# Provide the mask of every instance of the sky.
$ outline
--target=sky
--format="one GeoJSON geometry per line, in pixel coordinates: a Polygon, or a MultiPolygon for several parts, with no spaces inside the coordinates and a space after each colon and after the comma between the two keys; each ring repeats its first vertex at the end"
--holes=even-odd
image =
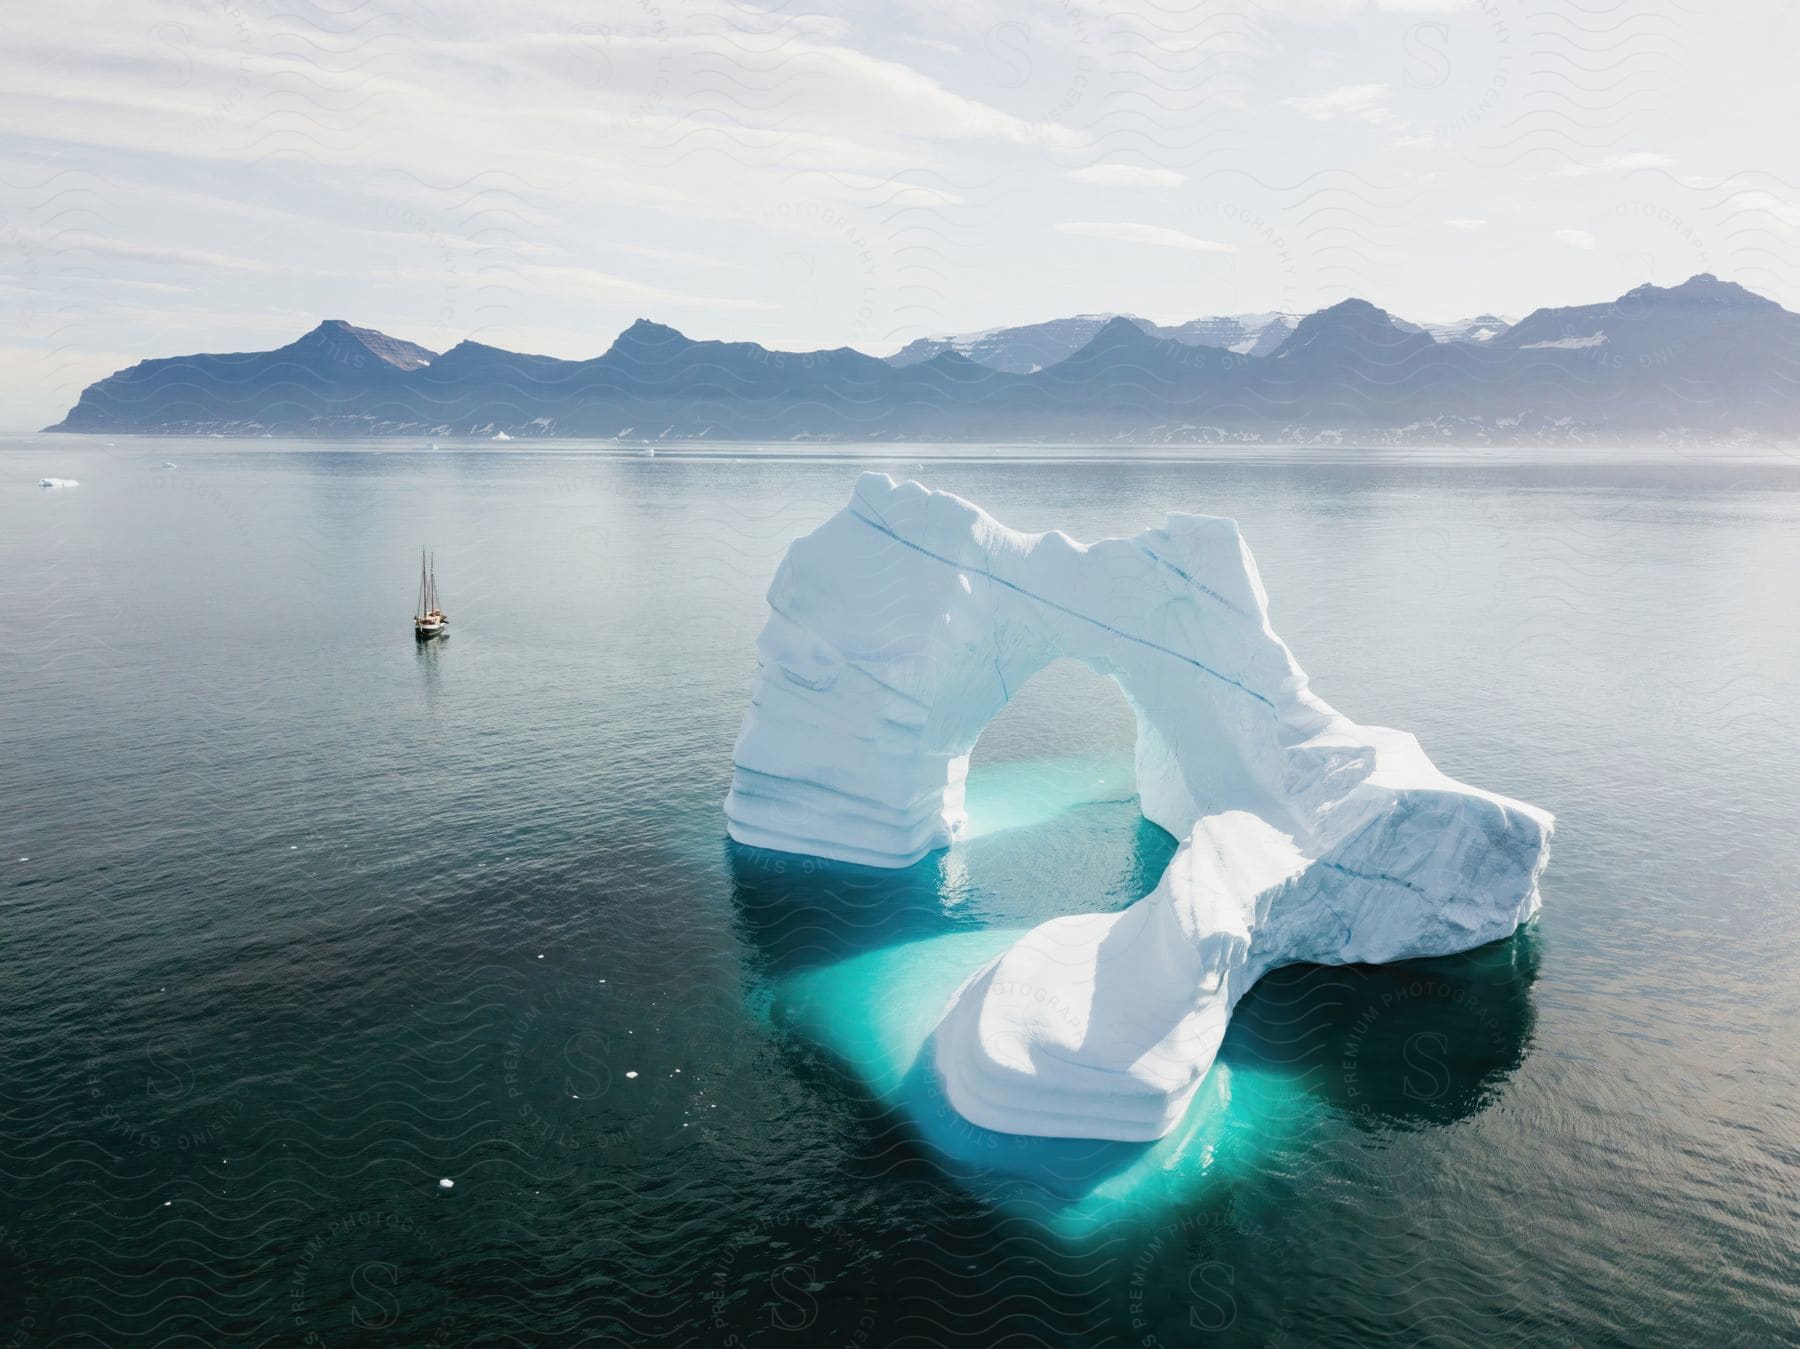
{"type": "Polygon", "coordinates": [[[635,318],[786,349],[850,346],[886,355],[913,338],[1097,312],[1129,312],[1169,323],[1209,314],[1311,310],[1356,295],[1418,322],[1600,300],[1709,271],[1800,309],[1800,145],[1792,135],[1790,54],[1800,46],[1800,0],[1554,0],[889,0],[869,5],[683,0],[520,0],[504,5],[414,0],[64,0],[11,10],[0,56],[0,429],[54,422],[89,382],[147,356],[274,348],[335,317],[444,350],[463,339],[568,357],[596,356],[635,318]]]}

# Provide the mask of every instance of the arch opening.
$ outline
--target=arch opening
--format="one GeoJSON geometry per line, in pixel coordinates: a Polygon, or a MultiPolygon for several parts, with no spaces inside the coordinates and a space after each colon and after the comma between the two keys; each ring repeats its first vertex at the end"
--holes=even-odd
{"type": "Polygon", "coordinates": [[[1143,815],[1134,772],[1138,717],[1117,680],[1070,656],[1050,661],[1020,686],[981,731],[971,752],[963,799],[966,824],[946,859],[948,872],[987,922],[1002,925],[1034,924],[1062,914],[1121,908],[1151,892],[1179,842],[1143,815]]]}
{"type": "Polygon", "coordinates": [[[965,805],[969,818],[965,841],[1008,829],[1029,827],[1085,806],[1116,805],[1125,801],[1138,810],[1134,755],[1138,719],[1115,678],[1097,672],[1076,658],[1060,657],[1033,675],[981,730],[970,753],[965,805]]]}

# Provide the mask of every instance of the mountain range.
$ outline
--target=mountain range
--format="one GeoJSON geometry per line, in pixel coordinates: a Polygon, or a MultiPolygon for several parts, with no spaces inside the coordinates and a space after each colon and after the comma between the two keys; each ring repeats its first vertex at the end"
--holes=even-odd
{"type": "Polygon", "coordinates": [[[1290,334],[1301,315],[1273,312],[1196,319],[1179,325],[1160,325],[1134,315],[1109,313],[1080,315],[1036,324],[998,328],[973,333],[916,339],[887,359],[896,366],[913,365],[952,350],[981,365],[1012,373],[1030,374],[1066,359],[1092,340],[1109,321],[1122,318],[1149,335],[1185,345],[1215,347],[1258,356],[1269,354],[1290,334]]]}
{"type": "Polygon", "coordinates": [[[1670,288],[1642,285],[1607,303],[1537,310],[1515,324],[1490,314],[1448,325],[1416,325],[1354,298],[1304,316],[1276,313],[1206,319],[1165,327],[1128,315],[1094,315],[914,343],[885,360],[849,348],[789,354],[746,342],[699,341],[648,319],[635,322],[598,358],[568,361],[465,341],[442,353],[333,319],[273,352],[196,355],[144,361],[90,385],[54,432],[337,436],[428,435],[658,439],[824,439],[1340,443],[1498,443],[1625,440],[1652,437],[1792,436],[1800,427],[1800,316],[1740,286],[1704,273],[1670,288]]]}
{"type": "MultiPolygon", "coordinates": [[[[1223,348],[1240,355],[1265,356],[1277,350],[1305,315],[1297,313],[1275,311],[1201,318],[1174,325],[1161,325],[1134,315],[1106,313],[1081,315],[1035,324],[999,328],[964,334],[916,339],[887,360],[901,366],[918,363],[952,350],[982,365],[1014,373],[1033,373],[1068,358],[1090,341],[1111,320],[1122,317],[1147,334],[1186,345],[1223,348]]],[[[1439,341],[1487,341],[1510,326],[1509,320],[1488,314],[1447,323],[1414,324],[1395,318],[1396,325],[1407,331],[1426,331],[1439,341]]]]}

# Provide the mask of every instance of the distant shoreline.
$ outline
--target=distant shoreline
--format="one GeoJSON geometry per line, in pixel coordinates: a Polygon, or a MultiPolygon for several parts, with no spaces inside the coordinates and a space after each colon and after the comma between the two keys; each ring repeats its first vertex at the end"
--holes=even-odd
{"type": "Polygon", "coordinates": [[[770,462],[881,461],[1144,464],[1206,462],[1248,463],[1283,458],[1298,463],[1345,464],[1362,458],[1396,462],[1501,462],[1508,459],[1549,464],[1651,465],[1686,462],[1800,465],[1800,442],[1753,436],[1728,441],[1658,442],[1642,437],[1617,441],[1382,444],[1363,440],[1326,445],[1303,442],[1166,443],[1139,441],[873,441],[826,439],[788,442],[763,439],[618,442],[596,437],[541,437],[500,442],[478,437],[442,437],[434,450],[410,436],[323,437],[194,435],[186,433],[109,433],[28,431],[0,433],[0,454],[44,449],[44,437],[55,436],[57,445],[88,450],[124,448],[116,442],[163,447],[183,442],[194,452],[222,449],[292,453],[462,454],[479,453],[642,460],[723,461],[752,457],[770,462]]]}

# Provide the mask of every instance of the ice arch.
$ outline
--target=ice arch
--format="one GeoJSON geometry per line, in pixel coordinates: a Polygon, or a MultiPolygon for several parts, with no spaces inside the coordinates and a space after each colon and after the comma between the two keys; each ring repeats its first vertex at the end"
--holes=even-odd
{"type": "Polygon", "coordinates": [[[1123,911],[1050,920],[970,978],[947,1006],[930,1051],[950,1102],[973,1123],[1014,1133],[1147,1141],[1172,1129],[1208,1068],[1236,1001],[1264,971],[1282,963],[1383,961],[1464,950],[1504,936],[1535,912],[1551,826],[1547,812],[1457,783],[1438,772],[1410,734],[1352,723],[1310,692],[1306,677],[1269,625],[1260,577],[1232,520],[1179,514],[1133,537],[1082,545],[1061,534],[1013,532],[963,499],[872,473],[860,477],[848,506],[790,548],[769,589],[771,616],[758,641],[761,669],[739,739],[726,813],[731,836],[744,843],[880,866],[905,866],[960,835],[969,751],[988,721],[1032,674],[1062,655],[1116,679],[1137,716],[1136,772],[1144,814],[1183,842],[1154,892],[1123,911]]]}

